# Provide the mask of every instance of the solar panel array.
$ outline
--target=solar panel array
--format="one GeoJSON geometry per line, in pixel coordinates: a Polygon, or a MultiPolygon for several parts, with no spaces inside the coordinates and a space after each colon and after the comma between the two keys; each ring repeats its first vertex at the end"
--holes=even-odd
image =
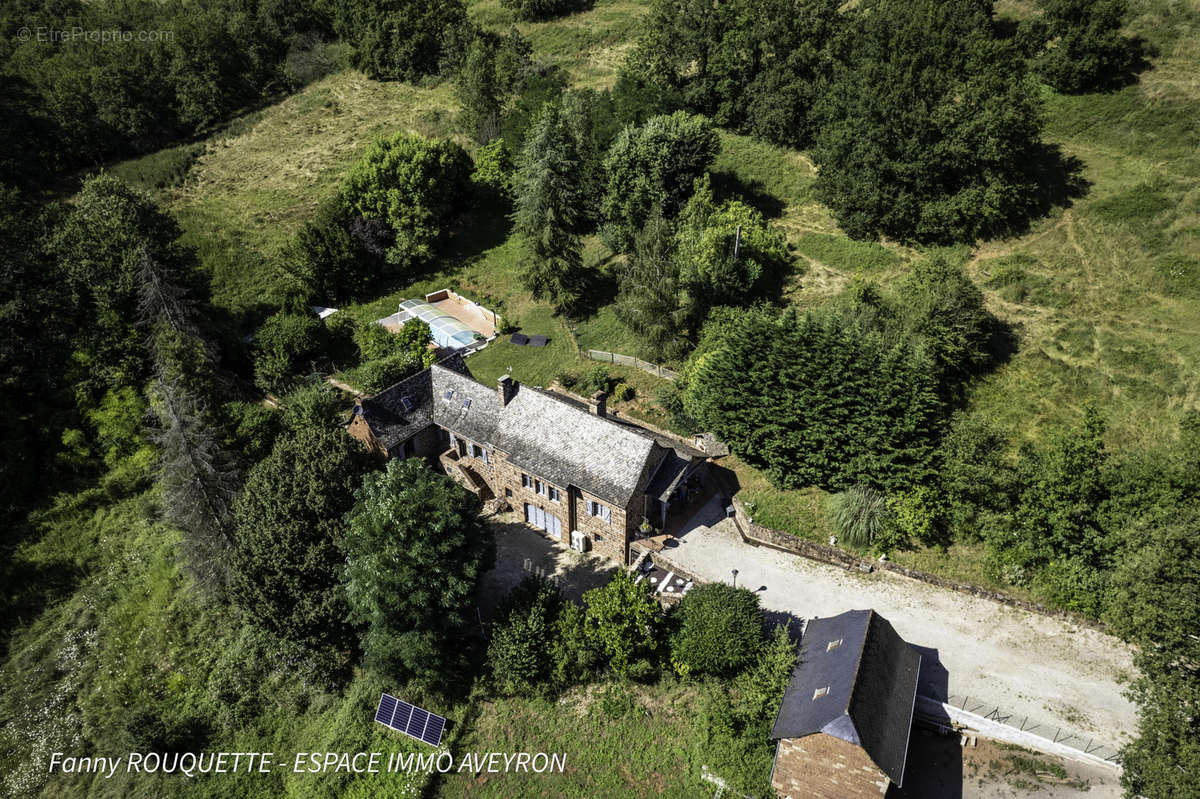
{"type": "Polygon", "coordinates": [[[440,715],[434,714],[384,693],[381,697],[375,717],[377,722],[436,747],[440,745],[441,738],[444,730],[446,719],[440,715]]]}

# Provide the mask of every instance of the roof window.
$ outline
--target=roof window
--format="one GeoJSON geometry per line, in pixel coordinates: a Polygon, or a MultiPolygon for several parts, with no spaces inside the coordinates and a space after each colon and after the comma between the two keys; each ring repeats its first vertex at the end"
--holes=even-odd
{"type": "Polygon", "coordinates": [[[825,696],[829,693],[830,687],[826,685],[826,687],[814,690],[813,698],[814,702],[817,699],[825,696]]]}
{"type": "Polygon", "coordinates": [[[839,647],[843,643],[843,639],[836,639],[838,640],[830,641],[827,645],[827,652],[831,651],[839,647]]]}

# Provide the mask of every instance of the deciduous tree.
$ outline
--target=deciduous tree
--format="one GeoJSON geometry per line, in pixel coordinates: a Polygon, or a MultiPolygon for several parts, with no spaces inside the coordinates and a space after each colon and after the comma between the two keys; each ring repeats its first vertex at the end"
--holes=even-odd
{"type": "Polygon", "coordinates": [[[399,270],[406,270],[427,262],[433,255],[434,247],[456,209],[460,208],[467,193],[472,167],[470,158],[461,147],[447,140],[429,139],[416,135],[400,132],[389,138],[379,139],[372,143],[361,160],[350,169],[342,183],[342,195],[352,213],[367,219],[383,220],[390,228],[395,240],[386,252],[387,262],[399,270]]]}
{"type": "Polygon", "coordinates": [[[231,589],[235,601],[251,619],[291,641],[310,646],[344,646],[352,642],[352,631],[346,623],[348,607],[341,583],[344,561],[342,549],[347,531],[344,515],[351,509],[369,459],[356,442],[340,430],[309,429],[279,437],[268,457],[249,470],[243,491],[234,504],[236,542],[231,569],[231,589]]]}
{"type": "Polygon", "coordinates": [[[495,553],[491,531],[478,519],[478,501],[447,476],[430,470],[420,459],[391,460],[383,472],[369,474],[355,493],[353,511],[347,516],[345,586],[352,620],[359,626],[365,665],[388,677],[444,685],[463,661],[462,649],[452,646],[452,641],[474,617],[475,592],[480,578],[492,565],[495,553]]]}
{"type": "Polygon", "coordinates": [[[695,180],[705,173],[720,150],[719,138],[705,118],[677,111],[673,115],[653,117],[640,127],[627,126],[615,139],[605,161],[607,187],[602,206],[606,234],[617,249],[628,252],[642,223],[657,213],[669,220],[677,215],[693,192],[695,180]]]}

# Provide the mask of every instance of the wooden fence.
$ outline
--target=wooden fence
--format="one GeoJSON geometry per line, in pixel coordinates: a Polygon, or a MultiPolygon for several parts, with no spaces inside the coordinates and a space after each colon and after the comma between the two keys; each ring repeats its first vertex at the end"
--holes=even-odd
{"type": "Polygon", "coordinates": [[[629,356],[608,352],[588,349],[587,357],[593,360],[635,367],[659,377],[667,379],[674,380],[680,377],[678,373],[666,367],[629,356]]]}

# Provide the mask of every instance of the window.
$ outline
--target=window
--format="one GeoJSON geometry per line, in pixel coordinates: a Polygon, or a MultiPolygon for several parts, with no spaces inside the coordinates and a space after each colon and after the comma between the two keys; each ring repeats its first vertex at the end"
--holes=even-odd
{"type": "Polygon", "coordinates": [[[611,524],[611,516],[610,509],[600,503],[587,500],[587,511],[590,516],[601,518],[607,524],[611,524]]]}
{"type": "Polygon", "coordinates": [[[527,474],[522,474],[522,486],[527,489],[532,487],[532,478],[527,474]]]}
{"type": "Polygon", "coordinates": [[[817,689],[814,691],[813,698],[814,701],[819,698],[826,696],[829,692],[830,689],[827,685],[827,687],[817,689]]]}
{"type": "Polygon", "coordinates": [[[556,502],[561,502],[561,496],[559,490],[552,486],[548,486],[548,495],[550,500],[556,502]]]}
{"type": "Polygon", "coordinates": [[[513,494],[512,489],[510,488],[506,488],[505,490],[505,494],[506,498],[512,498],[513,494]]]}
{"type": "Polygon", "coordinates": [[[486,464],[490,464],[489,458],[488,451],[481,447],[480,449],[482,461],[486,464]]]}
{"type": "Polygon", "coordinates": [[[827,645],[827,652],[831,651],[839,646],[843,643],[843,639],[836,639],[838,640],[830,641],[827,645]]]}
{"type": "Polygon", "coordinates": [[[547,488],[546,484],[540,481],[535,481],[535,492],[542,496],[547,496],[547,488]]]}
{"type": "Polygon", "coordinates": [[[456,436],[452,432],[446,431],[448,432],[450,448],[457,450],[458,446],[456,445],[458,444],[456,436]]]}

